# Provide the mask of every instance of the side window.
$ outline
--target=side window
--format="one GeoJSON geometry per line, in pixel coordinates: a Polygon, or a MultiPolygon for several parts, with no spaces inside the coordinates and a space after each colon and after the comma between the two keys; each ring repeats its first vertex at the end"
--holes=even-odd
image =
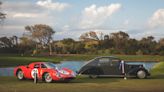
{"type": "Polygon", "coordinates": [[[109,58],[100,58],[99,61],[99,63],[97,64],[102,65],[108,65],[109,63],[109,58]]]}
{"type": "Polygon", "coordinates": [[[119,66],[120,62],[120,60],[118,59],[111,59],[110,65],[113,66],[119,66]]]}
{"type": "Polygon", "coordinates": [[[48,68],[43,64],[41,64],[41,68],[48,68]]]}
{"type": "Polygon", "coordinates": [[[40,66],[40,64],[36,64],[35,63],[34,68],[39,68],[40,66]]]}

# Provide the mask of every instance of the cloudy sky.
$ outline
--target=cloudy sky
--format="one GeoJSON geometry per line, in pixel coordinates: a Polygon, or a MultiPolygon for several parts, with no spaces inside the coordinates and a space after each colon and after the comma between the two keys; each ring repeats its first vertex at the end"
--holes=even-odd
{"type": "Polygon", "coordinates": [[[51,26],[56,32],[53,38],[57,40],[70,37],[71,38],[78,39],[81,33],[85,32],[90,31],[102,32],[106,34],[109,34],[113,32],[123,31],[129,34],[131,38],[135,38],[140,39],[143,37],[151,35],[155,37],[157,40],[164,37],[164,0],[1,0],[3,3],[1,10],[7,14],[7,18],[6,19],[0,28],[0,37],[5,36],[10,36],[15,35],[21,37],[25,31],[24,27],[27,25],[42,24],[46,24],[51,26]]]}

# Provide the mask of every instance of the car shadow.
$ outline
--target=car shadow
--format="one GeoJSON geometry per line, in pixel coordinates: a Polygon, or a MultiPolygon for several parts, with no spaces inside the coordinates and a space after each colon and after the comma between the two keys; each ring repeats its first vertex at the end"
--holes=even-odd
{"type": "Polygon", "coordinates": [[[51,83],[70,83],[68,84],[77,83],[107,83],[118,82],[122,79],[124,78],[105,78],[107,77],[96,78],[82,77],[74,79],[73,80],[65,81],[54,81],[51,83]]]}

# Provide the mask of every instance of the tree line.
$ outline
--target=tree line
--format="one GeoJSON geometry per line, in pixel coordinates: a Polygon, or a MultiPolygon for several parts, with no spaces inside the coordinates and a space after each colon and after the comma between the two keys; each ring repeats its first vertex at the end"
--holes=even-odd
{"type": "Polygon", "coordinates": [[[128,33],[121,31],[116,32],[108,34],[105,34],[101,32],[96,32],[92,31],[86,32],[82,34],[79,36],[79,40],[77,41],[71,38],[65,38],[62,40],[54,40],[53,38],[53,34],[54,36],[55,32],[50,26],[43,24],[37,24],[35,25],[29,26],[25,26],[25,28],[26,32],[19,39],[17,36],[7,37],[0,37],[0,53],[18,53],[22,55],[26,55],[24,54],[31,55],[37,55],[44,54],[48,55],[61,54],[108,54],[120,54],[147,55],[164,55],[164,38],[162,38],[158,41],[157,42],[153,36],[151,36],[144,37],[140,40],[134,39],[135,38],[130,38],[128,33]]]}

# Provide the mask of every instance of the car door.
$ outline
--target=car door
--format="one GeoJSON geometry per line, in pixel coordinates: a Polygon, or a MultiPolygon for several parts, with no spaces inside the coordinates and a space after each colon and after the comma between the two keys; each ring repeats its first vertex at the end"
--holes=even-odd
{"type": "Polygon", "coordinates": [[[41,70],[41,64],[39,63],[35,63],[31,70],[31,77],[34,78],[34,73],[37,73],[37,77],[40,78],[41,76],[40,72],[41,70]]]}
{"type": "Polygon", "coordinates": [[[110,69],[109,74],[112,75],[121,75],[122,73],[120,64],[121,62],[122,61],[116,58],[110,58],[109,67],[109,71],[110,69]]]}
{"type": "Polygon", "coordinates": [[[115,58],[105,57],[101,58],[99,60],[98,66],[100,66],[103,71],[103,75],[120,75],[121,73],[121,69],[119,68],[120,64],[120,60],[115,58]]]}
{"type": "Polygon", "coordinates": [[[99,66],[103,72],[102,75],[106,75],[110,74],[110,59],[107,57],[101,57],[103,58],[99,58],[98,64],[98,68],[99,66]]]}
{"type": "Polygon", "coordinates": [[[47,66],[43,63],[41,63],[41,67],[39,71],[39,74],[42,78],[42,75],[45,74],[43,73],[47,71],[47,66]]]}

